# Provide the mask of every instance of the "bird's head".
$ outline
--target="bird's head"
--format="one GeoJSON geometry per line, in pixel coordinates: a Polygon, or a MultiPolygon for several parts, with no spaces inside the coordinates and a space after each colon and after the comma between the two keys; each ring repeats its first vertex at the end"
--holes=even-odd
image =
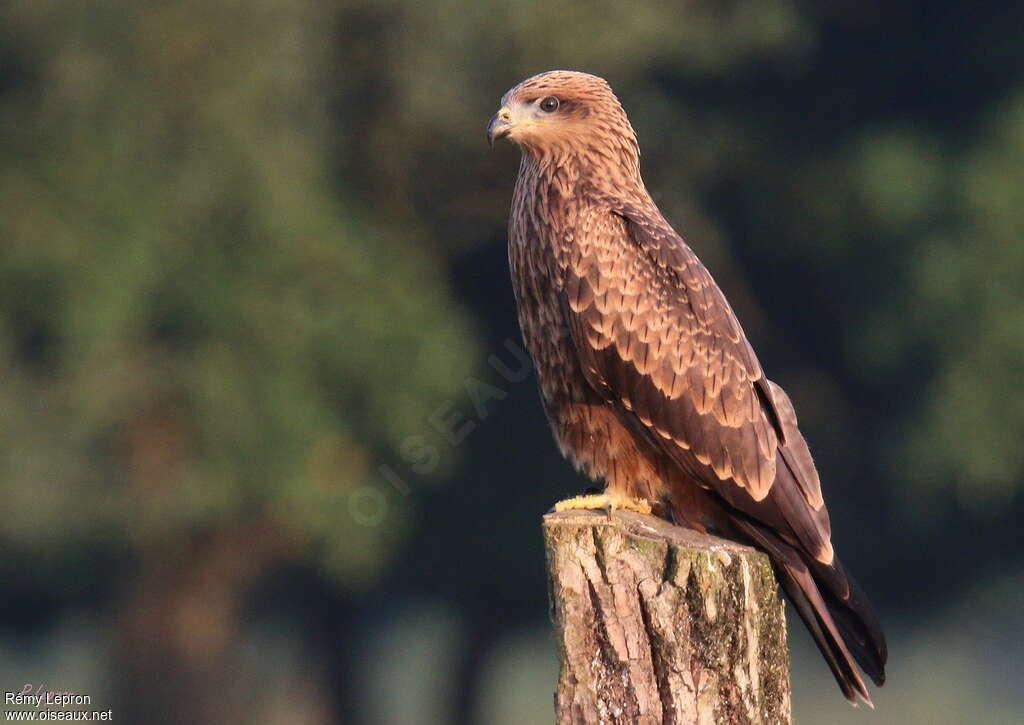
{"type": "Polygon", "coordinates": [[[620,103],[605,80],[587,73],[557,70],[545,72],[527,79],[510,89],[501,100],[501,108],[490,120],[487,129],[487,137],[492,146],[496,139],[509,138],[529,153],[537,155],[569,150],[590,148],[623,153],[632,158],[639,157],[635,134],[620,103]]]}

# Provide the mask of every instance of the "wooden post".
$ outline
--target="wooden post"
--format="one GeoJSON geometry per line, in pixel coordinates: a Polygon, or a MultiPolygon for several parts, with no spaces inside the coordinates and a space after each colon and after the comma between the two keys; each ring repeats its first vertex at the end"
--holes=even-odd
{"type": "Polygon", "coordinates": [[[569,511],[545,515],[543,524],[546,546],[552,614],[561,667],[555,702],[557,724],[788,725],[791,719],[789,669],[784,610],[767,556],[751,548],[674,526],[659,519],[630,512],[569,511]]]}

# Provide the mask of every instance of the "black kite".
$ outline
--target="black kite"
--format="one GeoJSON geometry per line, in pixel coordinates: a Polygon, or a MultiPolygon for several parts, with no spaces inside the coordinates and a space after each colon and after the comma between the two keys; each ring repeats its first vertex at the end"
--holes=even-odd
{"type": "Polygon", "coordinates": [[[487,129],[490,141],[509,136],[523,151],[510,218],[509,258],[523,336],[536,364],[543,401],[562,452],[592,479],[605,481],[606,495],[565,501],[557,507],[624,507],[650,511],[649,501],[681,525],[747,542],[769,553],[782,584],[832,670],[846,698],[871,701],[855,662],[880,686],[884,680],[886,645],[877,617],[832,550],[830,525],[815,467],[786,392],[767,379],[733,311],[706,268],[660,213],[641,180],[637,138],[621,105],[604,79],[578,72],[552,71],[529,78],[508,91],[487,129]]]}

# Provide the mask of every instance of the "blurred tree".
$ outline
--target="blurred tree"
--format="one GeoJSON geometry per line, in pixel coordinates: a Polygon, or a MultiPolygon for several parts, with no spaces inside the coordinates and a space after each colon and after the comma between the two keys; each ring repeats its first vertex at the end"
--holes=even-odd
{"type": "Polygon", "coordinates": [[[333,178],[338,143],[323,93],[337,82],[330,61],[330,17],[318,3],[268,0],[256,3],[12,3],[3,9],[3,24],[20,30],[5,51],[25,74],[6,88],[0,119],[0,351],[5,383],[0,392],[0,423],[6,440],[0,458],[0,491],[14,515],[0,520],[1,539],[35,556],[60,557],[81,546],[131,546],[136,573],[121,606],[121,649],[131,694],[117,715],[133,722],[246,722],[245,711],[224,694],[237,618],[251,584],[269,565],[302,556],[348,587],[373,579],[406,529],[409,503],[379,479],[374,461],[395,459],[409,435],[431,435],[430,412],[456,390],[475,362],[467,320],[447,292],[443,268],[413,229],[395,227],[336,192],[360,181],[333,178]],[[359,511],[368,503],[388,511],[359,511]]]}
{"type": "Polygon", "coordinates": [[[893,457],[913,460],[913,482],[933,492],[952,485],[962,505],[984,519],[1000,514],[1024,488],[1024,451],[1019,434],[1024,428],[1024,397],[1016,394],[1024,358],[1024,190],[1020,177],[1024,162],[1024,92],[996,104],[970,144],[953,158],[948,181],[951,223],[933,230],[919,241],[903,305],[896,315],[910,343],[896,349],[906,355],[908,346],[924,345],[935,362],[919,409],[913,413],[893,457]]]}

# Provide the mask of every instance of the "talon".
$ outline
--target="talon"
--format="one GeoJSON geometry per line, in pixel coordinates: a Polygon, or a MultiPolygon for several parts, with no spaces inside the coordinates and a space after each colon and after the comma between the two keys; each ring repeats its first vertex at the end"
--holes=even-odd
{"type": "Polygon", "coordinates": [[[652,508],[649,502],[644,499],[623,496],[605,493],[601,494],[579,496],[557,502],[554,507],[555,512],[570,510],[585,510],[604,509],[610,517],[615,510],[621,509],[630,510],[647,515],[652,514],[652,508]]]}

